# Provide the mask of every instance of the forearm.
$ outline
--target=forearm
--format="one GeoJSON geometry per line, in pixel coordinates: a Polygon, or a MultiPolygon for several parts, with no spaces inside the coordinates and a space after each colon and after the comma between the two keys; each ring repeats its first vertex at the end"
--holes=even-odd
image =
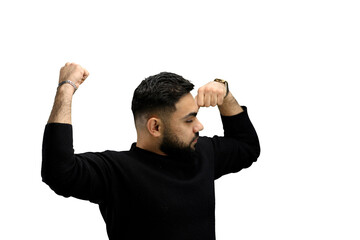
{"type": "Polygon", "coordinates": [[[60,123],[71,124],[71,109],[72,97],[74,93],[75,89],[79,88],[79,87],[85,80],[88,77],[89,73],[86,69],[77,64],[73,63],[67,63],[61,68],[60,72],[59,81],[60,87],[58,87],[52,111],[48,121],[48,123],[60,123]],[[66,83],[62,84],[65,82],[70,82],[71,84],[66,83]]]}
{"type": "Polygon", "coordinates": [[[230,91],[227,96],[224,99],[222,104],[218,106],[220,113],[223,116],[233,116],[238,114],[244,111],[242,107],[240,106],[230,91]]]}
{"type": "Polygon", "coordinates": [[[54,104],[49,118],[48,123],[60,123],[71,124],[71,111],[72,97],[74,92],[74,88],[70,85],[69,84],[65,84],[58,88],[55,98],[54,104]]]}

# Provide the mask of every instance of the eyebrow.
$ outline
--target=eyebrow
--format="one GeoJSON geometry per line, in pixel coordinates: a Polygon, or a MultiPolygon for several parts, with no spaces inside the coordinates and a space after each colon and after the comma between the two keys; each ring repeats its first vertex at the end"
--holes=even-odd
{"type": "Polygon", "coordinates": [[[192,112],[188,114],[181,119],[185,119],[191,117],[196,117],[197,116],[197,112],[192,112]]]}

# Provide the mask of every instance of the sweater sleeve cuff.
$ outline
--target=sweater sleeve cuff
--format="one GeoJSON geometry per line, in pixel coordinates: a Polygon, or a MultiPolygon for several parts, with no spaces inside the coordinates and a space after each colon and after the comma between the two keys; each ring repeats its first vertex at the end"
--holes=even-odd
{"type": "Polygon", "coordinates": [[[60,148],[63,149],[73,149],[73,137],[72,126],[71,124],[55,123],[48,123],[45,127],[43,142],[43,148],[48,149],[60,148]]]}

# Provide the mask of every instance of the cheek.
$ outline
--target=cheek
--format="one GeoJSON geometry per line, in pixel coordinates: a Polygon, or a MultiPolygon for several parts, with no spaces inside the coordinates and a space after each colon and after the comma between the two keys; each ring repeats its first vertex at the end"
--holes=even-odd
{"type": "Polygon", "coordinates": [[[174,132],[178,137],[180,139],[187,142],[187,141],[191,141],[193,139],[194,135],[192,126],[188,125],[190,126],[179,126],[174,132]]]}

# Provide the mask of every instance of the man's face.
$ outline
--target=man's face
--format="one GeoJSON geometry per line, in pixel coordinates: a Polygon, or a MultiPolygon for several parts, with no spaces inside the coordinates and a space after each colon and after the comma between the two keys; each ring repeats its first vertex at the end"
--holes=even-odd
{"type": "Polygon", "coordinates": [[[162,142],[160,148],[161,151],[168,155],[175,155],[179,156],[194,151],[197,140],[199,136],[199,131],[203,130],[203,126],[196,117],[199,108],[198,107],[192,95],[189,93],[181,98],[176,104],[176,111],[170,115],[170,118],[166,122],[165,127],[163,133],[163,137],[162,142]]]}

